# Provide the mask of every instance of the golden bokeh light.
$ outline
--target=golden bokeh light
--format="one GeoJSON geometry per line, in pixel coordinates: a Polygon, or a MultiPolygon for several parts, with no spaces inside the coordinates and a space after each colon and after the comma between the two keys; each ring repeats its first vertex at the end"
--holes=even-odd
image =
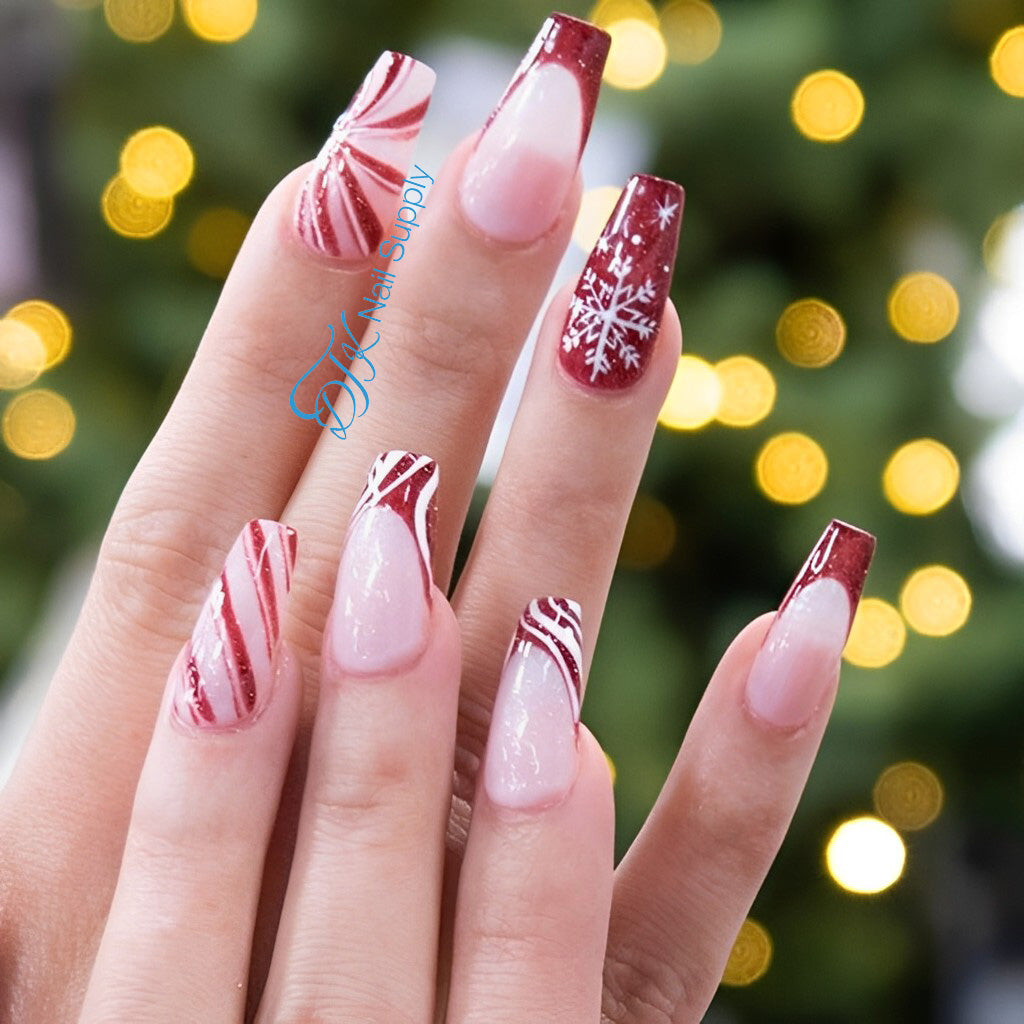
{"type": "Polygon", "coordinates": [[[954,496],[959,485],[960,469],[955,455],[945,446],[933,439],[926,438],[905,443],[891,456],[883,471],[883,491],[889,502],[898,510],[907,514],[924,515],[933,513],[945,506],[954,496]]]}
{"type": "Polygon", "coordinates": [[[226,43],[237,41],[251,30],[256,20],[258,12],[258,0],[182,0],[182,12],[187,24],[194,34],[203,39],[211,42],[226,43]]]}
{"type": "Polygon", "coordinates": [[[852,893],[863,894],[879,893],[892,886],[902,876],[906,859],[906,848],[902,839],[892,826],[873,816],[866,815],[843,822],[830,837],[826,850],[826,864],[829,874],[840,887],[852,893]]]}
{"type": "Polygon", "coordinates": [[[718,421],[727,426],[748,427],[760,422],[768,416],[774,406],[777,392],[776,382],[769,369],[757,360],[744,355],[737,355],[720,361],[714,366],[721,385],[721,396],[716,415],[718,421]]]}
{"type": "Polygon", "coordinates": [[[659,423],[672,429],[685,430],[699,429],[712,421],[717,413],[721,397],[721,382],[713,366],[702,358],[688,354],[681,356],[671,385],[659,415],[659,423]]]}
{"type": "Polygon", "coordinates": [[[194,157],[188,142],[176,132],[161,125],[139,130],[128,139],[121,150],[120,159],[121,176],[137,194],[150,199],[170,199],[187,186],[194,172],[194,157]]]}
{"type": "Polygon", "coordinates": [[[732,947],[722,978],[722,984],[735,987],[750,985],[764,976],[770,967],[773,951],[773,945],[769,934],[764,926],[751,918],[747,918],[741,927],[732,947]]]}
{"type": "Polygon", "coordinates": [[[995,44],[990,55],[990,68],[992,76],[998,87],[1012,97],[1024,97],[1024,25],[1019,25],[1006,31],[995,44]]]}
{"type": "Polygon", "coordinates": [[[906,275],[899,280],[893,288],[888,299],[888,315],[891,326],[905,340],[922,343],[932,343],[944,339],[954,330],[959,317],[959,301],[956,291],[950,283],[940,275],[932,272],[918,272],[906,275]]]}
{"type": "Polygon", "coordinates": [[[891,604],[879,598],[862,598],[857,608],[842,657],[849,663],[862,668],[881,668],[895,661],[903,651],[906,641],[906,625],[899,611],[891,604]]]}
{"type": "Polygon", "coordinates": [[[218,207],[205,210],[196,219],[190,227],[186,242],[186,251],[190,263],[204,274],[219,279],[226,277],[242,244],[251,222],[247,216],[232,208],[218,207]]]}
{"type": "Polygon", "coordinates": [[[947,636],[959,630],[966,622],[970,614],[972,603],[972,593],[965,579],[951,568],[943,565],[930,565],[917,570],[908,577],[900,593],[900,609],[909,626],[922,635],[937,637],[947,636]]]}
{"type": "Polygon", "coordinates": [[[794,92],[791,103],[791,116],[798,130],[809,139],[822,142],[838,142],[850,136],[861,124],[865,108],[863,95],[857,83],[847,76],[833,69],[826,69],[808,75],[799,84],[794,92]]]}
{"type": "Polygon", "coordinates": [[[605,27],[611,37],[610,49],[603,73],[604,81],[617,88],[628,90],[638,90],[649,86],[661,76],[667,63],[667,49],[665,40],[657,26],[639,18],[627,17],[609,24],[605,27]]]}
{"type": "Polygon", "coordinates": [[[24,387],[35,381],[43,371],[46,363],[46,349],[43,341],[37,332],[29,326],[10,317],[0,318],[0,390],[16,390],[24,387]]]}
{"type": "Polygon", "coordinates": [[[646,0],[600,0],[590,11],[587,20],[601,28],[607,30],[608,26],[618,21],[629,19],[635,19],[644,21],[656,27],[659,23],[659,16],[652,4],[646,0]]]}
{"type": "Polygon", "coordinates": [[[845,321],[835,308],[819,299],[809,298],[791,303],[782,313],[776,325],[776,341],[781,354],[790,362],[800,367],[817,368],[827,366],[836,360],[843,350],[847,335],[845,321]]]}
{"type": "Polygon", "coordinates": [[[818,443],[806,435],[798,432],[785,432],[770,438],[761,449],[755,462],[755,475],[758,486],[768,498],[781,504],[801,504],[811,500],[819,494],[825,485],[828,474],[828,461],[824,451],[818,443]]]}
{"type": "Polygon", "coordinates": [[[124,237],[142,239],[152,237],[164,229],[170,221],[173,213],[173,199],[151,199],[140,195],[131,188],[121,176],[117,175],[108,182],[101,198],[101,208],[104,219],[110,228],[124,237]]]}
{"type": "Polygon", "coordinates": [[[103,6],[105,19],[111,30],[121,38],[129,42],[140,43],[153,41],[163,35],[172,24],[174,15],[174,0],[104,0],[103,6]]]}
{"type": "Polygon", "coordinates": [[[676,535],[676,523],[671,511],[660,500],[640,492],[635,499],[628,518],[619,554],[619,564],[627,568],[638,569],[649,569],[661,564],[669,557],[675,545],[676,535]]]}
{"type": "Polygon", "coordinates": [[[7,314],[8,318],[21,322],[37,333],[44,346],[46,355],[43,370],[48,369],[62,362],[70,351],[72,339],[72,329],[67,316],[54,304],[41,300],[28,300],[13,307],[7,314]]]}
{"type": "Polygon", "coordinates": [[[935,821],[940,814],[944,801],[944,791],[941,782],[935,773],[923,764],[908,761],[892,765],[882,772],[875,784],[873,791],[873,800],[876,813],[894,827],[906,831],[923,829],[935,821]]]}
{"type": "Polygon", "coordinates": [[[673,0],[661,11],[661,28],[666,42],[669,59],[680,64],[695,65],[707,61],[719,48],[722,37],[722,22],[715,8],[705,0],[673,0]]]}
{"type": "Polygon", "coordinates": [[[578,214],[573,228],[572,237],[575,243],[588,253],[596,244],[601,233],[610,217],[623,190],[618,186],[601,186],[586,190],[582,196],[578,214]]]}
{"type": "Polygon", "coordinates": [[[2,421],[2,433],[4,442],[12,453],[26,459],[38,460],[51,458],[66,449],[73,437],[75,429],[75,417],[71,406],[64,397],[48,389],[40,388],[20,393],[11,400],[4,411],[2,421]]]}

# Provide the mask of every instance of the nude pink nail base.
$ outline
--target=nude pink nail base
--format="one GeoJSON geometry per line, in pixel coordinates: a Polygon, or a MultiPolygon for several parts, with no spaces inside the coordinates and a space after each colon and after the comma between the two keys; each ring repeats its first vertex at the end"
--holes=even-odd
{"type": "Polygon", "coordinates": [[[804,726],[834,694],[842,655],[875,546],[875,538],[862,530],[834,519],[824,532],[787,593],[751,667],[745,690],[745,704],[754,717],[780,729],[793,730],[804,726]]]}
{"type": "Polygon", "coordinates": [[[582,649],[580,606],[570,599],[549,597],[531,601],[521,616],[508,653],[496,697],[484,765],[484,783],[489,799],[500,806],[519,809],[534,809],[556,803],[568,793],[577,773],[577,736],[580,716],[582,649]]]}
{"type": "Polygon", "coordinates": [[[297,535],[293,529],[273,520],[253,520],[246,525],[228,553],[223,569],[199,615],[193,634],[181,656],[171,707],[172,716],[186,725],[203,728],[236,726],[253,719],[266,704],[273,679],[274,663],[291,584],[297,549],[297,535]]]}
{"type": "Polygon", "coordinates": [[[427,457],[396,449],[380,454],[369,471],[367,484],[354,510],[339,567],[334,601],[325,637],[336,666],[349,675],[385,675],[411,664],[427,645],[432,583],[431,555],[436,519],[436,495],[439,479],[437,463],[427,457]]]}
{"type": "Polygon", "coordinates": [[[400,192],[411,162],[414,146],[427,110],[435,78],[433,70],[403,53],[384,51],[345,111],[338,119],[302,189],[295,214],[295,227],[300,237],[313,251],[354,264],[368,262],[379,246],[384,233],[383,225],[392,219],[399,202],[400,192]]]}
{"type": "Polygon", "coordinates": [[[459,191],[460,206],[469,224],[486,237],[503,243],[524,244],[538,239],[555,224],[563,208],[589,134],[611,37],[589,23],[557,13],[548,18],[482,131],[464,168],[459,191]]]}
{"type": "Polygon", "coordinates": [[[560,352],[561,365],[572,377],[589,388],[608,390],[627,388],[642,376],[650,360],[672,280],[685,193],[678,184],[649,175],[634,175],[628,182],[610,218],[591,253],[574,292],[563,331],[560,352]]]}

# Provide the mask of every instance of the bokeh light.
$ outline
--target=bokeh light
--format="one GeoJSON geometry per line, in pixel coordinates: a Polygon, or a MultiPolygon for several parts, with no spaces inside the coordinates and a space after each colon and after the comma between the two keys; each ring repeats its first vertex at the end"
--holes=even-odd
{"type": "Polygon", "coordinates": [[[46,348],[37,331],[23,323],[9,317],[0,319],[0,390],[16,390],[24,387],[35,381],[43,371],[46,360],[46,348]]]}
{"type": "Polygon", "coordinates": [[[634,501],[627,522],[619,555],[619,564],[627,568],[638,569],[649,569],[661,564],[668,558],[674,548],[676,537],[676,525],[673,515],[666,505],[650,495],[638,493],[634,501]]]}
{"type": "Polygon", "coordinates": [[[906,625],[898,609],[882,598],[862,598],[855,613],[849,636],[842,657],[849,663],[862,668],[881,668],[895,661],[903,651],[906,641],[906,625]]]}
{"type": "Polygon", "coordinates": [[[136,43],[150,42],[162,36],[172,24],[174,15],[174,0],[104,0],[103,6],[105,19],[111,30],[122,39],[136,43]]]}
{"type": "Polygon", "coordinates": [[[951,568],[943,565],[930,565],[913,572],[905,582],[900,595],[900,609],[909,626],[922,635],[937,637],[947,636],[957,631],[965,624],[970,614],[972,602],[971,590],[965,579],[951,568]]]}
{"type": "Polygon", "coordinates": [[[705,360],[693,355],[687,354],[681,356],[670,388],[659,415],[659,423],[672,429],[697,429],[710,423],[716,417],[721,397],[721,382],[713,366],[705,360]]]}
{"type": "Polygon", "coordinates": [[[620,89],[633,90],[645,88],[657,80],[664,71],[667,60],[667,49],[665,40],[657,26],[639,18],[627,17],[605,26],[611,37],[611,44],[603,75],[605,82],[620,89]]]}
{"type": "Polygon", "coordinates": [[[617,768],[611,756],[605,752],[605,757],[608,768],[610,778],[613,785],[614,785],[617,779],[617,768]]]}
{"type": "Polygon", "coordinates": [[[830,305],[819,299],[809,298],[793,302],[783,311],[776,325],[776,339],[779,350],[786,359],[797,366],[808,368],[818,368],[826,366],[835,361],[843,350],[846,339],[846,325],[838,311],[830,305]]]}
{"type": "Polygon", "coordinates": [[[791,103],[792,118],[799,131],[809,139],[824,142],[838,142],[850,136],[861,124],[865,107],[863,95],[857,83],[847,76],[835,70],[827,69],[808,74],[799,84],[794,92],[791,103]]]}
{"type": "Polygon", "coordinates": [[[902,875],[906,859],[906,848],[900,835],[888,824],[873,816],[863,816],[845,821],[833,832],[826,849],[826,864],[829,874],[838,885],[849,892],[860,894],[876,894],[892,886],[902,875]]]}
{"type": "Polygon", "coordinates": [[[237,41],[251,30],[256,20],[258,12],[258,0],[182,0],[182,12],[186,22],[193,33],[206,41],[225,43],[237,41]]]}
{"type": "Polygon", "coordinates": [[[907,514],[920,515],[931,514],[945,506],[956,493],[960,479],[960,468],[955,455],[945,446],[933,439],[925,438],[905,443],[891,456],[883,472],[883,490],[888,501],[898,510],[907,514]]]}
{"type": "Polygon", "coordinates": [[[194,157],[188,142],[176,132],[161,125],[139,130],[129,138],[121,150],[120,159],[121,176],[136,193],[146,198],[155,199],[171,198],[187,186],[194,172],[194,157]]]}
{"type": "Polygon", "coordinates": [[[618,21],[629,19],[635,19],[644,21],[656,27],[659,25],[659,16],[652,4],[646,0],[600,0],[591,10],[586,20],[606,30],[612,24],[618,21]]]}
{"type": "Polygon", "coordinates": [[[140,195],[131,188],[121,176],[117,174],[106,186],[101,198],[101,209],[105,221],[114,231],[125,237],[141,239],[153,237],[165,228],[170,221],[173,213],[173,200],[169,198],[163,199],[151,199],[140,195]]]}
{"type": "Polygon", "coordinates": [[[18,321],[35,331],[41,340],[46,354],[43,370],[49,369],[63,361],[70,351],[72,339],[72,331],[70,323],[64,312],[50,302],[32,299],[20,303],[8,311],[7,315],[9,319],[18,321]]]}
{"type": "Polygon", "coordinates": [[[982,247],[983,258],[989,274],[1000,284],[1024,285],[1024,207],[1019,206],[996,218],[987,231],[984,237],[982,247]]]}
{"type": "Polygon", "coordinates": [[[575,243],[588,253],[596,244],[600,235],[612,213],[623,189],[618,186],[600,186],[586,190],[582,196],[578,214],[573,228],[572,237],[575,243]]]}
{"type": "Polygon", "coordinates": [[[1019,25],[1006,31],[995,44],[990,56],[990,68],[992,76],[998,87],[1008,94],[1015,97],[1024,97],[1024,25],[1019,25]]]}
{"type": "Polygon", "coordinates": [[[798,432],[786,432],[770,438],[761,449],[755,462],[755,474],[757,483],[762,492],[773,501],[783,504],[801,504],[811,500],[821,492],[827,480],[828,472],[828,461],[824,451],[818,443],[806,435],[798,432]]]}
{"type": "Polygon", "coordinates": [[[715,8],[705,0],[672,0],[661,11],[661,29],[666,42],[669,59],[677,63],[689,65],[701,64],[713,56],[720,46],[722,35],[722,22],[715,8]]]}
{"type": "Polygon", "coordinates": [[[62,452],[71,442],[75,429],[75,417],[71,406],[65,398],[49,389],[41,388],[20,393],[11,400],[4,411],[2,421],[2,433],[4,442],[12,453],[26,459],[48,459],[62,452]]]}
{"type": "Polygon", "coordinates": [[[722,984],[735,987],[751,985],[766,974],[771,964],[773,949],[773,945],[769,934],[762,924],[748,917],[741,927],[732,947],[722,978],[722,984]]]}
{"type": "Polygon", "coordinates": [[[748,427],[760,422],[768,416],[774,406],[777,390],[775,379],[768,368],[757,360],[745,355],[737,355],[720,361],[714,366],[721,385],[721,395],[716,415],[718,421],[727,426],[748,427]]]}
{"type": "Polygon", "coordinates": [[[888,315],[891,326],[905,340],[922,343],[932,343],[944,339],[954,330],[959,317],[959,301],[956,291],[950,283],[940,275],[932,272],[918,272],[903,276],[893,288],[888,298],[888,315]]]}
{"type": "Polygon", "coordinates": [[[227,276],[249,228],[250,218],[233,208],[218,207],[203,211],[191,225],[186,242],[187,255],[191,264],[203,273],[214,278],[221,279],[227,276]]]}
{"type": "Polygon", "coordinates": [[[878,815],[896,828],[907,831],[923,829],[935,821],[940,814],[944,801],[944,790],[938,776],[925,765],[909,761],[892,765],[883,771],[876,782],[873,791],[874,806],[878,815]]]}

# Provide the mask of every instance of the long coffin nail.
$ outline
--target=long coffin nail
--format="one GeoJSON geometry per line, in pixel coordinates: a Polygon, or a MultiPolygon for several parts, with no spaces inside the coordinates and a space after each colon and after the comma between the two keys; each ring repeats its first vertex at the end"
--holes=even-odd
{"type": "Polygon", "coordinates": [[[431,555],[436,516],[436,493],[439,477],[437,464],[430,458],[401,451],[388,451],[377,457],[370,471],[367,484],[353,514],[339,568],[336,591],[328,629],[329,641],[335,662],[346,673],[369,675],[393,671],[412,662],[426,646],[432,583],[431,555]]]}
{"type": "Polygon", "coordinates": [[[489,798],[495,803],[509,808],[536,808],[556,803],[568,793],[577,773],[577,734],[580,717],[582,644],[580,605],[570,599],[549,597],[532,601],[522,614],[506,660],[494,706],[485,758],[484,781],[489,798]]]}
{"type": "Polygon", "coordinates": [[[203,728],[237,726],[255,718],[269,699],[283,616],[286,610],[296,556],[297,536],[294,530],[274,520],[253,520],[244,527],[228,554],[223,569],[199,615],[195,629],[179,661],[179,674],[172,698],[172,714],[184,724],[203,728]]]}
{"type": "Polygon", "coordinates": [[[466,218],[484,235],[505,243],[527,243],[540,237],[554,224],[572,183],[589,133],[610,42],[608,34],[592,24],[561,14],[553,14],[547,19],[487,123],[465,167],[459,195],[466,218]]]}
{"type": "Polygon", "coordinates": [[[873,535],[834,519],[824,532],[787,593],[752,666],[746,685],[746,704],[753,714],[773,726],[792,730],[805,724],[828,698],[835,685],[842,653],[876,545],[873,535]]]}
{"type": "Polygon", "coordinates": [[[567,373],[586,386],[598,389],[624,389],[642,376],[649,362],[671,284],[685,195],[679,184],[648,175],[634,175],[628,182],[610,218],[591,253],[573,295],[562,336],[560,360],[567,373]]]}
{"type": "Polygon", "coordinates": [[[367,263],[383,239],[383,226],[395,215],[403,182],[408,172],[414,146],[427,110],[435,78],[432,69],[406,55],[385,50],[344,112],[337,120],[300,194],[294,220],[299,235],[308,246],[319,253],[352,263],[367,263]]]}

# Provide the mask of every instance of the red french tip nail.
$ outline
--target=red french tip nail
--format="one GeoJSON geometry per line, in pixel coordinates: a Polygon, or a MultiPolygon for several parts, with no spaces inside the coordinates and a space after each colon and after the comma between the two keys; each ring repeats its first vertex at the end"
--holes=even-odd
{"type": "Polygon", "coordinates": [[[783,611],[803,588],[822,578],[833,578],[845,588],[849,596],[851,622],[862,592],[865,580],[876,546],[876,539],[872,534],[834,518],[826,528],[780,604],[779,611],[783,611]]]}
{"type": "Polygon", "coordinates": [[[627,387],[642,376],[650,360],[670,288],[685,195],[679,184],[649,175],[634,175],[628,182],[610,218],[591,253],[574,292],[562,336],[560,357],[563,368],[575,379],[589,388],[609,390],[627,387]]]}

